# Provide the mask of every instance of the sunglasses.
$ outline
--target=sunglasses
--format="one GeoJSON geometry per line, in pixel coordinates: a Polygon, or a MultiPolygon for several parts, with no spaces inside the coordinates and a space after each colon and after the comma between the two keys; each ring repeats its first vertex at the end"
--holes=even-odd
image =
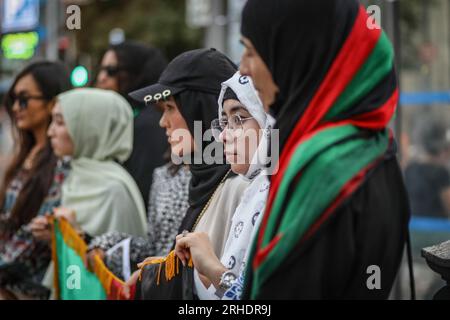
{"type": "Polygon", "coordinates": [[[99,68],[99,72],[104,71],[106,72],[109,77],[113,77],[117,76],[117,75],[121,70],[122,69],[117,66],[102,66],[99,68]]]}
{"type": "Polygon", "coordinates": [[[27,109],[28,108],[28,104],[30,100],[39,100],[48,101],[49,99],[43,96],[22,95],[19,95],[17,96],[13,94],[11,97],[12,105],[17,101],[18,101],[20,109],[23,110],[27,109]]]}

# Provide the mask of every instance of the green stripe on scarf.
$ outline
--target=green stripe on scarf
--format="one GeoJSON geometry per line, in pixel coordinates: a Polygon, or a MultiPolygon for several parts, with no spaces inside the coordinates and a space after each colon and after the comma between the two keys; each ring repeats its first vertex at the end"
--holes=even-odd
{"type": "Polygon", "coordinates": [[[298,146],[293,155],[275,198],[263,239],[262,248],[268,245],[275,234],[282,235],[281,239],[255,271],[252,286],[252,298],[257,297],[259,287],[276,269],[287,257],[298,242],[307,231],[339,194],[343,187],[364,168],[372,163],[386,151],[389,143],[388,130],[379,133],[370,139],[366,139],[356,136],[360,130],[351,125],[332,127],[321,131],[308,140],[298,146]],[[289,190],[299,172],[301,177],[294,190],[289,190]],[[276,224],[282,214],[284,216],[280,225],[276,231],[276,224]],[[289,195],[287,207],[284,203],[289,195]]]}
{"type": "Polygon", "coordinates": [[[342,113],[355,104],[359,100],[365,96],[391,71],[393,66],[394,52],[391,44],[384,31],[382,33],[373,51],[352,80],[329,111],[325,117],[325,120],[329,120],[342,113]]]}
{"type": "Polygon", "coordinates": [[[59,227],[59,223],[55,219],[55,235],[57,255],[58,281],[59,291],[61,300],[106,300],[107,296],[105,290],[95,274],[92,273],[87,270],[81,257],[66,243],[59,227]]]}

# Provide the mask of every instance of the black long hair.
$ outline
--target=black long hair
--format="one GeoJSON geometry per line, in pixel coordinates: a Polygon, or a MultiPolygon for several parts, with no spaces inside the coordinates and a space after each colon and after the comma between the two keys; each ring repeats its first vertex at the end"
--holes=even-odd
{"type": "MultiPolygon", "coordinates": [[[[118,62],[119,71],[118,75],[119,93],[127,99],[131,99],[128,95],[128,93],[157,82],[161,74],[167,65],[167,60],[159,49],[136,42],[132,41],[126,41],[116,45],[111,45],[109,49],[113,51],[116,55],[118,62]]],[[[128,101],[132,101],[133,105],[136,105],[136,101],[132,100],[128,101]]]]}
{"type": "MultiPolygon", "coordinates": [[[[25,130],[18,129],[15,124],[14,116],[12,109],[14,102],[14,90],[19,80],[28,75],[31,75],[35,81],[43,97],[48,101],[52,101],[59,94],[71,88],[68,69],[62,63],[44,61],[31,64],[22,70],[16,77],[13,83],[4,98],[3,104],[11,120],[14,139],[18,149],[11,163],[7,169],[1,189],[0,194],[0,202],[3,208],[5,201],[7,188],[23,166],[25,160],[32,149],[36,142],[32,132],[25,130]]],[[[49,139],[48,138],[45,147],[38,152],[21,190],[12,209],[10,220],[10,225],[13,230],[24,224],[28,223],[38,212],[51,186],[57,159],[53,152],[49,139]]],[[[48,126],[51,124],[51,118],[49,115],[48,126]]]]}

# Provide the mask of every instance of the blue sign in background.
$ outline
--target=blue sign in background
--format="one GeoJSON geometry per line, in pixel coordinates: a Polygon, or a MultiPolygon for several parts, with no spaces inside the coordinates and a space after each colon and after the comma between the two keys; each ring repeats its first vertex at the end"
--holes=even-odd
{"type": "Polygon", "coordinates": [[[39,22],[39,0],[3,0],[3,5],[2,16],[0,20],[2,21],[1,25],[2,33],[17,32],[33,30],[38,26],[39,22]]]}

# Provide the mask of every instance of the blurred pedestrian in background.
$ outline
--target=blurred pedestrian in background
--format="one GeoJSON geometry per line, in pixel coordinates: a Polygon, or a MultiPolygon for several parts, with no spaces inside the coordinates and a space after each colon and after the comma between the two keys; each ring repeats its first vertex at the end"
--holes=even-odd
{"type": "MultiPolygon", "coordinates": [[[[61,184],[67,171],[63,166],[57,167],[57,159],[53,152],[47,133],[48,128],[51,122],[51,113],[58,94],[70,89],[69,71],[62,64],[44,61],[31,64],[18,74],[6,96],[3,104],[9,114],[14,131],[15,145],[15,154],[6,172],[0,193],[1,210],[0,215],[0,298],[9,298],[44,299],[48,297],[49,291],[40,284],[51,257],[50,248],[48,242],[36,240],[32,235],[30,225],[31,220],[36,217],[43,217],[47,213],[51,213],[54,207],[60,206],[61,196],[61,184]]],[[[44,230],[37,225],[36,233],[44,230]]]]}
{"type": "Polygon", "coordinates": [[[448,170],[450,163],[450,141],[447,134],[448,132],[447,126],[439,120],[431,119],[425,117],[415,129],[419,144],[423,152],[422,157],[412,160],[405,169],[405,180],[409,193],[411,208],[412,215],[439,218],[449,218],[450,214],[450,174],[448,170]]]}
{"type": "Polygon", "coordinates": [[[123,165],[135,180],[141,192],[145,204],[147,205],[152,178],[153,170],[165,163],[163,155],[168,148],[167,140],[163,130],[158,126],[159,116],[154,108],[145,108],[145,103],[136,101],[129,98],[128,93],[156,82],[167,64],[167,61],[160,50],[137,42],[127,41],[120,44],[113,45],[107,50],[102,59],[100,69],[96,81],[96,87],[117,92],[127,99],[133,109],[134,121],[133,150],[130,157],[123,165]]]}

